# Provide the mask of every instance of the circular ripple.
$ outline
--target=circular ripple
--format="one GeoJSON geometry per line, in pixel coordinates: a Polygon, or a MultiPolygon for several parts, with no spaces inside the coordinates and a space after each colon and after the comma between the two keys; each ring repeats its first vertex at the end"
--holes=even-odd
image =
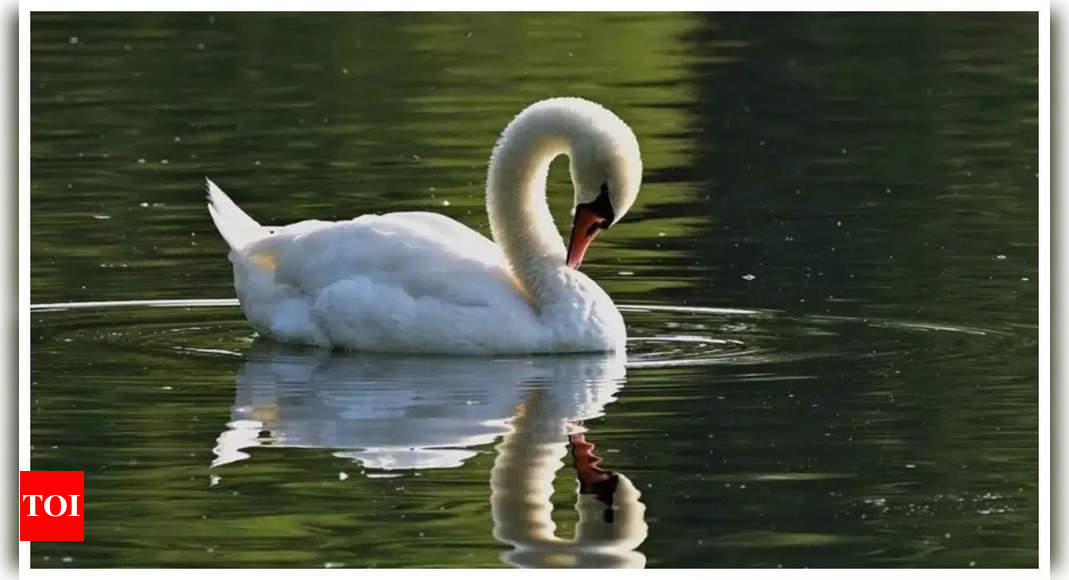
{"type": "MultiPolygon", "coordinates": [[[[939,337],[943,356],[953,356],[955,351],[977,354],[978,341],[987,341],[992,348],[1008,348],[1007,340],[1021,335],[1004,330],[959,326],[920,321],[901,321],[823,316],[793,316],[774,310],[646,305],[620,305],[629,329],[628,366],[634,368],[664,368],[701,365],[762,364],[845,356],[874,358],[917,357],[919,341],[939,337]],[[953,348],[958,341],[969,341],[968,348],[953,348]]],[[[242,357],[256,335],[245,321],[235,299],[124,301],[40,304],[31,306],[34,349],[67,348],[77,345],[137,351],[156,354],[220,357],[242,357]]]]}

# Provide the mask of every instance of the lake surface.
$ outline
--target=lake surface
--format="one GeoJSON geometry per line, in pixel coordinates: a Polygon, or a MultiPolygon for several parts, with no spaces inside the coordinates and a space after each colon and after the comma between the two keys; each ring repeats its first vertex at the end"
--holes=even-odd
{"type": "MultiPolygon", "coordinates": [[[[1035,567],[1038,563],[1038,144],[1037,16],[1029,14],[494,14],[35,14],[31,17],[32,468],[85,471],[86,542],[33,544],[33,567],[416,567],[593,566],[706,567],[1035,567]],[[489,149],[507,120],[535,99],[574,94],[604,103],[632,126],[643,150],[644,188],[631,214],[594,244],[582,266],[621,306],[630,335],[628,357],[392,357],[288,347],[257,339],[236,305],[225,247],[204,207],[203,178],[209,176],[266,224],[404,210],[437,210],[488,234],[482,191],[489,149]]],[[[571,193],[565,162],[551,170],[551,207],[565,224],[571,193]]]]}

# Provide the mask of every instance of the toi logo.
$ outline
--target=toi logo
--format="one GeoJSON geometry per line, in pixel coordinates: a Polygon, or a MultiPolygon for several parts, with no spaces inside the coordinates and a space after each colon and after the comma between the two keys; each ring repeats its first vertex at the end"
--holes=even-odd
{"type": "Polygon", "coordinates": [[[21,471],[19,491],[20,507],[20,526],[19,541],[84,541],[84,471],[21,471]]]}

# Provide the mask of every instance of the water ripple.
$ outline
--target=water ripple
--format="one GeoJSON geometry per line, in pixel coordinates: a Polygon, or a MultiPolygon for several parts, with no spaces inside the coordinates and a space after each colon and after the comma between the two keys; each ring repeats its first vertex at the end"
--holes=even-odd
{"type": "MultiPolygon", "coordinates": [[[[881,359],[905,359],[914,350],[917,337],[932,333],[946,333],[979,339],[1004,339],[1014,333],[1005,330],[944,324],[939,322],[849,318],[832,316],[792,315],[769,309],[643,304],[620,304],[628,324],[628,368],[640,369],[716,365],[753,365],[852,355],[881,359]],[[880,339],[870,341],[857,341],[859,329],[880,339]],[[864,344],[879,342],[881,347],[865,350],[864,344]]],[[[237,299],[126,300],[33,304],[29,309],[35,316],[35,334],[39,340],[60,339],[66,343],[89,342],[160,353],[168,352],[182,355],[240,357],[254,336],[237,310],[206,320],[200,313],[203,309],[239,307],[237,299]],[[103,312],[118,309],[142,309],[140,313],[123,319],[103,312]]]]}

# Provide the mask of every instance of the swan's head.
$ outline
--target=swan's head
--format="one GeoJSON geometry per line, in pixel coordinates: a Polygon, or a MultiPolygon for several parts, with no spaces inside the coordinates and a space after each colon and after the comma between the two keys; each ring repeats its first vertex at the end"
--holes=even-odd
{"type": "Polygon", "coordinates": [[[574,217],[566,261],[569,267],[578,268],[587,249],[599,233],[617,223],[631,208],[637,197],[641,183],[642,165],[637,139],[629,126],[610,111],[599,105],[575,98],[580,114],[577,122],[582,124],[581,130],[574,133],[570,154],[570,171],[575,193],[574,217]]]}
{"type": "Polygon", "coordinates": [[[612,112],[597,103],[575,97],[559,97],[539,101],[527,107],[507,125],[492,153],[487,181],[487,207],[494,239],[503,245],[506,254],[529,250],[535,239],[541,244],[537,251],[529,252],[532,257],[556,256],[559,244],[548,208],[533,201],[537,194],[544,194],[550,162],[562,153],[570,158],[570,173],[574,188],[574,220],[565,261],[569,267],[578,268],[585,252],[598,233],[619,221],[634,204],[641,182],[642,166],[637,139],[629,126],[612,112]]]}

